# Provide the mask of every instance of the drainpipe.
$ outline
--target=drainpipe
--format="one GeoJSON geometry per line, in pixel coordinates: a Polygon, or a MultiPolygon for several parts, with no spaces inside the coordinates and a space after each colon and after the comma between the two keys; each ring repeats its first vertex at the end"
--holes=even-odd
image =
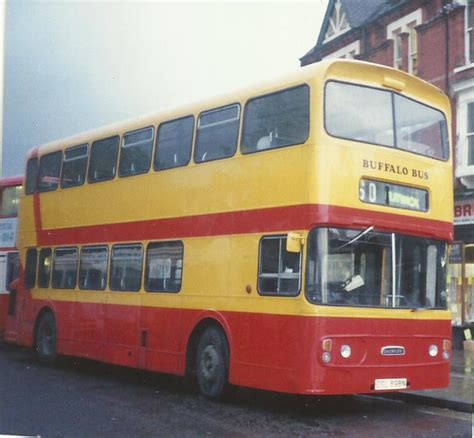
{"type": "Polygon", "coordinates": [[[445,91],[449,96],[449,14],[453,8],[453,4],[448,0],[443,0],[442,13],[444,14],[445,28],[445,91]]]}

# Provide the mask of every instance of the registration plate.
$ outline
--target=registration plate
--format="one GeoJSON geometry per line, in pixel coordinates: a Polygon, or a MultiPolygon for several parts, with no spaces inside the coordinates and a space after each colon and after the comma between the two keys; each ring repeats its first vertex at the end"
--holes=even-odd
{"type": "Polygon", "coordinates": [[[375,382],[374,389],[377,390],[383,390],[402,389],[406,389],[407,387],[407,379],[405,378],[396,378],[394,379],[376,379],[375,382]]]}

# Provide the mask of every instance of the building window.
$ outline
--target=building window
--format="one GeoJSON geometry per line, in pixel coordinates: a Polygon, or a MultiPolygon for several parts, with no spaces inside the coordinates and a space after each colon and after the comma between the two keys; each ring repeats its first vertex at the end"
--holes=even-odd
{"type": "Polygon", "coordinates": [[[249,100],[245,107],[243,130],[241,144],[242,153],[251,153],[259,151],[304,143],[307,139],[309,134],[309,88],[306,84],[298,87],[249,100]]]}
{"type": "Polygon", "coordinates": [[[324,43],[325,43],[335,38],[349,30],[350,26],[345,13],[343,10],[340,0],[337,0],[334,7],[331,17],[329,19],[327,31],[326,31],[324,43]]]}
{"type": "Polygon", "coordinates": [[[342,48],[323,57],[323,59],[343,58],[348,59],[353,59],[358,55],[360,54],[360,41],[358,40],[342,48]]]}
{"type": "Polygon", "coordinates": [[[81,185],[85,182],[85,178],[87,169],[88,151],[88,145],[86,144],[72,147],[65,150],[63,161],[61,181],[61,187],[64,188],[72,187],[81,185]]]}
{"type": "Polygon", "coordinates": [[[474,165],[474,102],[472,102],[467,104],[467,133],[466,131],[468,146],[468,165],[474,165]]]}
{"type": "Polygon", "coordinates": [[[61,167],[62,156],[62,152],[58,151],[45,155],[40,158],[39,174],[38,179],[38,192],[47,192],[56,190],[58,186],[61,167]]]}
{"type": "Polygon", "coordinates": [[[108,248],[105,246],[96,246],[92,247],[86,247],[82,248],[81,253],[79,275],[79,288],[83,290],[104,290],[106,286],[108,265],[108,248]]]}
{"type": "Polygon", "coordinates": [[[143,254],[143,247],[139,244],[126,244],[124,245],[115,245],[112,249],[112,255],[110,279],[110,289],[117,291],[139,291],[141,284],[143,254]]]}
{"type": "Polygon", "coordinates": [[[286,251],[287,236],[269,236],[262,238],[260,245],[259,271],[258,284],[259,292],[263,295],[271,295],[294,296],[298,295],[300,289],[301,271],[301,253],[292,253],[286,251]]]}
{"type": "Polygon", "coordinates": [[[58,289],[74,289],[76,285],[77,274],[78,254],[77,248],[58,248],[54,250],[52,277],[52,287],[58,289]]]}
{"type": "Polygon", "coordinates": [[[150,243],[147,248],[145,275],[145,290],[152,292],[177,292],[181,289],[181,285],[183,264],[183,243],[179,242],[162,242],[150,243]]]}
{"type": "Polygon", "coordinates": [[[194,116],[189,116],[176,120],[162,123],[159,127],[156,144],[156,149],[154,161],[154,170],[162,170],[187,165],[190,160],[193,136],[194,124],[194,116]]]}
{"type": "Polygon", "coordinates": [[[118,154],[119,138],[118,136],[112,137],[96,141],[92,144],[88,175],[88,182],[92,183],[109,180],[114,178],[116,171],[116,166],[118,154]]]}
{"type": "Polygon", "coordinates": [[[237,145],[240,117],[240,107],[237,103],[226,107],[213,110],[202,113],[198,119],[197,134],[194,158],[195,162],[198,163],[220,159],[229,157],[234,155],[237,145]]]}
{"type": "Polygon", "coordinates": [[[119,173],[120,178],[144,173],[148,172],[150,167],[153,143],[154,135],[154,128],[150,127],[125,134],[123,138],[120,156],[119,173]]]}
{"type": "Polygon", "coordinates": [[[404,59],[407,59],[408,69],[408,73],[417,74],[417,60],[418,54],[417,33],[415,28],[422,23],[422,12],[420,8],[394,22],[390,23],[387,27],[387,39],[392,39],[394,42],[394,67],[398,69],[402,69],[404,59]],[[403,54],[402,44],[402,34],[407,34],[408,38],[408,52],[403,54]]]}

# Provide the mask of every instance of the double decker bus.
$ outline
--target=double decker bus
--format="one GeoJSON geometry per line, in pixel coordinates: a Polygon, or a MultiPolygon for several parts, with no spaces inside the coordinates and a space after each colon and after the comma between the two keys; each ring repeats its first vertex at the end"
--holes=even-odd
{"type": "Polygon", "coordinates": [[[195,378],[204,396],[220,397],[230,385],[301,394],[353,394],[440,387],[448,385],[451,342],[451,326],[446,289],[447,244],[452,238],[452,161],[449,144],[450,108],[448,98],[432,85],[394,69],[356,61],[334,60],[317,64],[279,81],[178,110],[145,116],[44,145],[28,153],[25,192],[20,203],[19,244],[21,271],[18,293],[22,303],[17,315],[17,343],[35,348],[41,360],[52,361],[59,355],[72,355],[122,365],[195,378]]]}
{"type": "Polygon", "coordinates": [[[2,339],[7,325],[7,319],[14,311],[12,307],[15,300],[15,296],[10,296],[9,285],[14,279],[18,277],[18,253],[16,249],[16,236],[18,207],[20,195],[22,188],[23,178],[19,176],[13,177],[0,178],[0,339],[2,339]]]}

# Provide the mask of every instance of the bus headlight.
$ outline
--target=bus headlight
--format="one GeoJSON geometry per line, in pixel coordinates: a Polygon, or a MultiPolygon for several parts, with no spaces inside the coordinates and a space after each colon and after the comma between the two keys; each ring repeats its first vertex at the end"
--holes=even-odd
{"type": "Polygon", "coordinates": [[[429,347],[429,354],[432,358],[433,357],[437,356],[438,352],[438,347],[434,344],[429,347]]]}
{"type": "Polygon", "coordinates": [[[346,359],[350,357],[351,355],[351,347],[348,345],[342,345],[340,351],[341,356],[346,359]]]}

